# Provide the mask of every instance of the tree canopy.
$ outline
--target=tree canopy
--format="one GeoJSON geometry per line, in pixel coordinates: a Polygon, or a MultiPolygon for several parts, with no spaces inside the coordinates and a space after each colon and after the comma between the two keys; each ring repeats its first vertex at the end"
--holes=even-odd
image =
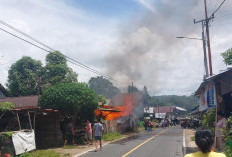
{"type": "Polygon", "coordinates": [[[36,95],[41,94],[44,89],[50,86],[56,85],[62,83],[66,83],[77,82],[77,73],[75,73],[72,69],[68,67],[66,59],[64,55],[57,51],[55,52],[50,52],[46,57],[46,64],[43,68],[41,61],[32,59],[31,57],[25,56],[20,59],[10,67],[8,78],[8,81],[7,86],[9,91],[12,96],[19,96],[36,95]]]}
{"type": "Polygon", "coordinates": [[[42,81],[43,75],[43,69],[41,61],[35,60],[30,57],[24,56],[10,67],[10,69],[8,72],[8,81],[7,86],[12,96],[18,96],[35,95],[40,93],[43,85],[42,81]]]}
{"type": "Polygon", "coordinates": [[[48,88],[44,91],[39,100],[39,105],[43,108],[48,108],[60,110],[62,115],[64,116],[68,116],[75,117],[77,116],[83,119],[89,119],[93,120],[94,116],[93,113],[97,106],[97,96],[92,89],[91,89],[86,85],[88,84],[80,83],[66,83],[62,84],[59,84],[48,88]]]}
{"type": "Polygon", "coordinates": [[[225,65],[226,64],[227,65],[231,65],[232,63],[232,48],[231,48],[226,51],[222,53],[221,54],[222,58],[223,57],[225,65]]]}
{"type": "Polygon", "coordinates": [[[91,77],[91,78],[88,83],[90,88],[94,90],[95,91],[97,95],[104,95],[107,99],[112,97],[119,93],[121,91],[116,87],[114,86],[112,82],[107,79],[106,79],[101,76],[96,76],[98,77],[91,77]]]}
{"type": "Polygon", "coordinates": [[[77,73],[75,73],[72,69],[68,67],[67,62],[67,61],[64,55],[58,51],[54,51],[56,52],[50,52],[46,57],[46,64],[45,68],[46,72],[45,75],[46,83],[49,85],[55,85],[60,83],[71,82],[77,82],[77,73]]]}

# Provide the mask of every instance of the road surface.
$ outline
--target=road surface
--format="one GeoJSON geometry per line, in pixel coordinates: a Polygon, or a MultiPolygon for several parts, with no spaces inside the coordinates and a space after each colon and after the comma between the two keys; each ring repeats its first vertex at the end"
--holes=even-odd
{"type": "Polygon", "coordinates": [[[81,156],[82,157],[154,157],[183,157],[182,151],[183,143],[183,130],[179,127],[181,126],[173,126],[175,127],[170,127],[166,129],[162,129],[160,128],[153,131],[148,131],[132,137],[115,142],[104,146],[102,151],[95,152],[93,151],[87,153],[81,156]]]}

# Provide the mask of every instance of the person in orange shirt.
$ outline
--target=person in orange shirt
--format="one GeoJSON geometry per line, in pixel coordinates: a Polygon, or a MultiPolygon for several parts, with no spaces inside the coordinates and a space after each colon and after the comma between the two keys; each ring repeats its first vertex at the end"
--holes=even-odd
{"type": "Polygon", "coordinates": [[[196,144],[198,147],[199,151],[197,152],[185,155],[185,157],[227,157],[222,153],[217,153],[212,151],[213,149],[214,140],[214,136],[212,134],[209,130],[198,130],[195,134],[195,140],[196,144]]]}

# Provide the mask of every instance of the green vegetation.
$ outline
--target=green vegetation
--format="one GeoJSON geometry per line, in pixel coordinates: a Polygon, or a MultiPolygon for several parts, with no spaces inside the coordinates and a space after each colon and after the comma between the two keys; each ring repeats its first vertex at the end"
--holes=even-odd
{"type": "Polygon", "coordinates": [[[64,55],[58,51],[54,51],[56,52],[50,52],[46,57],[46,65],[44,68],[46,72],[44,74],[44,78],[45,82],[44,83],[48,86],[52,85],[50,86],[56,85],[62,83],[66,83],[77,82],[77,73],[73,72],[73,70],[67,66],[67,61],[64,55]]]}
{"type": "Polygon", "coordinates": [[[64,149],[77,149],[79,147],[75,145],[67,145],[62,148],[64,149]]]}
{"type": "Polygon", "coordinates": [[[191,136],[191,141],[195,141],[195,136],[193,136],[192,138],[191,136]]]}
{"type": "Polygon", "coordinates": [[[197,98],[193,96],[182,96],[172,95],[169,95],[165,96],[153,96],[152,99],[152,103],[153,105],[151,106],[177,106],[182,107],[189,111],[190,110],[196,106],[197,106],[198,102],[197,104],[197,98]]]}
{"type": "Polygon", "coordinates": [[[139,121],[139,123],[140,127],[144,127],[144,121],[139,121]]]}
{"type": "Polygon", "coordinates": [[[15,105],[13,103],[9,102],[4,102],[2,103],[1,101],[0,106],[0,111],[1,115],[0,113],[0,119],[3,117],[6,111],[11,111],[14,107],[15,109],[15,105]]]}
{"type": "MultiPolygon", "coordinates": [[[[12,137],[13,132],[1,132],[0,135],[0,141],[4,141],[5,140],[11,137],[12,137]]],[[[1,143],[2,142],[0,142],[0,143],[1,143]]]]}
{"type": "Polygon", "coordinates": [[[98,102],[102,102],[103,105],[107,103],[107,101],[105,97],[103,96],[105,95],[98,95],[98,102]]]}
{"type": "Polygon", "coordinates": [[[217,111],[214,110],[212,110],[208,112],[203,115],[202,126],[209,129],[213,132],[214,132],[214,128],[215,118],[215,112],[217,111]]]}
{"type": "Polygon", "coordinates": [[[114,133],[108,133],[102,136],[104,137],[102,139],[105,141],[112,141],[120,138],[123,136],[121,134],[117,132],[112,132],[114,133]]]}
{"type": "Polygon", "coordinates": [[[4,103],[0,102],[0,111],[4,111],[2,112],[7,111],[11,111],[14,107],[15,109],[15,105],[13,103],[9,102],[2,102],[4,103]]]}
{"type": "Polygon", "coordinates": [[[228,118],[228,126],[229,126],[227,130],[226,137],[225,135],[226,147],[226,151],[225,152],[227,157],[232,157],[232,116],[228,118]]]}
{"type": "Polygon", "coordinates": [[[88,119],[92,121],[94,118],[94,111],[97,107],[97,97],[93,90],[90,89],[86,84],[82,83],[67,83],[63,84],[59,84],[55,86],[50,87],[44,91],[40,98],[39,103],[42,108],[48,108],[60,110],[62,115],[66,117],[68,116],[73,118],[77,116],[77,114],[80,119],[88,119]]]}
{"type": "Polygon", "coordinates": [[[97,95],[104,95],[107,99],[112,97],[119,93],[121,91],[118,88],[114,86],[112,82],[107,79],[106,79],[101,76],[96,76],[98,77],[91,77],[91,78],[88,83],[90,88],[94,90],[97,95]]]}
{"type": "Polygon", "coordinates": [[[41,61],[32,59],[31,57],[25,56],[24,56],[15,63],[11,65],[10,70],[7,72],[9,73],[7,86],[9,91],[12,96],[20,96],[37,95],[42,93],[42,91],[48,87],[62,83],[68,83],[77,82],[77,73],[75,73],[72,69],[68,67],[66,59],[64,55],[57,51],[55,52],[50,52],[46,57],[46,64],[43,68],[41,61]]]}
{"type": "Polygon", "coordinates": [[[19,157],[64,157],[64,156],[68,157],[66,154],[62,156],[54,151],[50,150],[37,150],[32,152],[26,153],[19,155],[19,157]]]}
{"type": "Polygon", "coordinates": [[[22,58],[15,63],[11,65],[10,69],[8,72],[8,81],[7,86],[11,95],[14,96],[18,96],[35,95],[39,94],[42,87],[40,80],[41,81],[42,79],[42,74],[43,70],[41,61],[35,60],[30,57],[24,56],[22,58]]]}
{"type": "Polygon", "coordinates": [[[226,64],[227,65],[231,65],[232,63],[232,48],[231,48],[226,51],[222,53],[221,54],[222,58],[223,57],[225,65],[226,64]]]}

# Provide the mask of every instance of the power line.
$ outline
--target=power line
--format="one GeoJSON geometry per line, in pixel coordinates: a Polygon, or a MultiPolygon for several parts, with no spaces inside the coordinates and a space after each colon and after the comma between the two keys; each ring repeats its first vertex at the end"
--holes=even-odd
{"type": "MultiPolygon", "coordinates": [[[[127,84],[128,86],[128,83],[122,82],[117,80],[109,75],[103,75],[103,73],[99,72],[98,71],[91,68],[81,63],[80,63],[69,57],[64,55],[67,59],[67,61],[78,66],[83,68],[94,73],[104,77],[111,80],[124,84],[127,84]]],[[[16,35],[0,27],[0,31],[1,30],[6,33],[11,35],[23,41],[36,47],[40,49],[49,53],[53,51],[50,51],[46,49],[31,42],[16,35]]]]}
{"type": "Polygon", "coordinates": [[[33,37],[28,35],[20,30],[16,28],[1,20],[0,19],[0,23],[8,27],[21,34],[36,42],[51,50],[55,51],[57,50],[55,50],[43,43],[33,37]]]}
{"type": "MultiPolygon", "coordinates": [[[[21,34],[36,42],[53,51],[57,51],[56,50],[45,44],[31,36],[16,28],[7,23],[2,20],[0,20],[0,23],[21,34]]],[[[77,62],[76,63],[81,65],[82,68],[82,66],[84,67],[91,70],[92,71],[94,71],[98,73],[98,75],[101,75],[106,76],[110,78],[115,79],[114,77],[107,74],[102,73],[92,68],[91,68],[76,60],[63,54],[66,58],[72,60],[73,62],[77,62]]],[[[49,52],[51,52],[50,50],[49,52]]],[[[31,45],[31,42],[30,43],[31,45]]]]}
{"type": "Polygon", "coordinates": [[[214,14],[219,10],[226,0],[223,0],[217,9],[213,12],[209,18],[214,17],[214,14]]]}

